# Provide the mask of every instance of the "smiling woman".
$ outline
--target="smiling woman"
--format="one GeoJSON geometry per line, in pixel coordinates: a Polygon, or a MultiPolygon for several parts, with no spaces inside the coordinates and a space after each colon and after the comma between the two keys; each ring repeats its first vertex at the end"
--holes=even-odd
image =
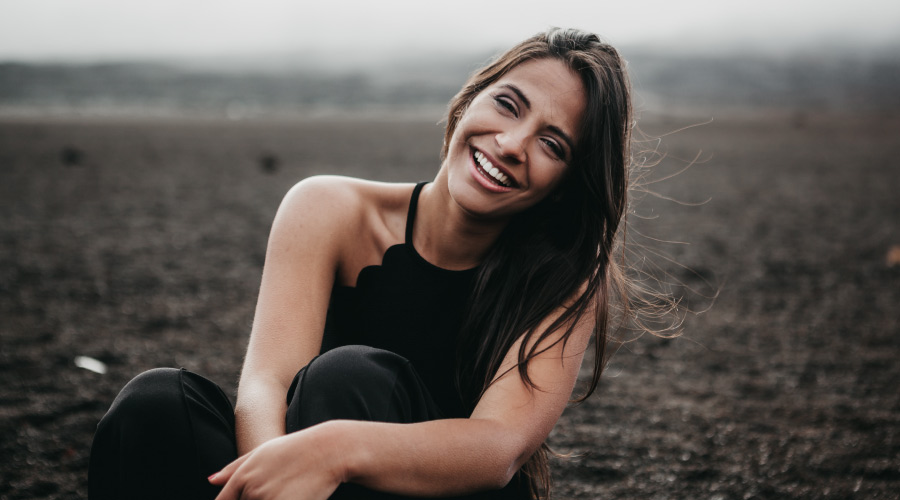
{"type": "Polygon", "coordinates": [[[472,76],[450,104],[440,170],[432,183],[388,184],[339,177],[315,177],[300,182],[288,192],[273,223],[256,311],[234,409],[215,384],[186,370],[158,369],[137,376],[122,391],[100,423],[92,446],[90,498],[240,498],[291,499],[447,497],[504,499],[545,498],[549,493],[545,440],[568,402],[584,355],[594,337],[594,364],[588,394],[596,387],[603,364],[611,295],[620,291],[621,274],[611,256],[626,205],[631,116],[629,88],[623,62],[615,50],[585,31],[553,29],[524,41],[472,76]]]}
{"type": "Polygon", "coordinates": [[[553,59],[538,59],[517,66],[473,99],[449,140],[441,174],[445,176],[451,197],[467,211],[490,219],[516,214],[538,203],[557,187],[564,177],[574,149],[573,137],[580,126],[582,113],[586,102],[584,88],[578,75],[563,62],[553,59]],[[483,190],[490,192],[489,197],[482,194],[483,190]]]}

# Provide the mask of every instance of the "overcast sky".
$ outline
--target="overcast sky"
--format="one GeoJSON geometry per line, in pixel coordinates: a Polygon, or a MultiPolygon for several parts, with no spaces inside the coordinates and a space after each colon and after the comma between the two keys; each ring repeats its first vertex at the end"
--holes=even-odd
{"type": "Polygon", "coordinates": [[[647,45],[691,51],[731,48],[771,51],[783,47],[806,50],[823,42],[835,46],[881,46],[890,43],[900,46],[900,0],[755,0],[751,2],[730,2],[726,0],[575,1],[405,0],[321,0],[314,2],[299,0],[156,0],[135,2],[126,0],[0,0],[0,60],[81,60],[244,55],[275,53],[349,51],[360,57],[404,47],[428,50],[492,50],[503,47],[550,26],[575,26],[597,32],[616,45],[647,45]]]}

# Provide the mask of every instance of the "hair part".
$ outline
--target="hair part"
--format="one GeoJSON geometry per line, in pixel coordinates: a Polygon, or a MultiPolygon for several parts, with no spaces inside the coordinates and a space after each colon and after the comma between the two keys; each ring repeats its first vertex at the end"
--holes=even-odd
{"type": "MultiPolygon", "coordinates": [[[[459,93],[450,101],[441,158],[446,158],[450,141],[460,120],[475,97],[521,63],[538,59],[562,60],[580,78],[586,93],[586,106],[568,171],[554,194],[512,219],[481,265],[461,333],[458,372],[459,390],[471,409],[495,379],[506,352],[521,338],[516,369],[523,382],[538,390],[528,373],[528,362],[560,342],[565,346],[579,320],[591,313],[594,324],[594,367],[588,388],[578,401],[586,399],[597,387],[603,369],[610,319],[611,297],[627,297],[622,266],[613,257],[628,201],[632,116],[631,91],[625,63],[616,50],[593,34],[578,30],[554,28],[523,41],[471,76],[459,93]],[[563,312],[547,329],[538,330],[542,320],[562,307],[563,312]],[[553,343],[545,342],[553,335],[559,335],[553,343]]],[[[526,462],[520,473],[536,499],[550,496],[548,449],[545,445],[526,462]]]]}

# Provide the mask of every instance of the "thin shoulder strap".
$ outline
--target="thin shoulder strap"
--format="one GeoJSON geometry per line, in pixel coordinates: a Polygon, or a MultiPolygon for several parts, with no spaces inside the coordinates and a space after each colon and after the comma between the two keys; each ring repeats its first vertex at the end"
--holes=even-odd
{"type": "Polygon", "coordinates": [[[417,210],[418,199],[423,186],[429,182],[425,181],[423,182],[419,182],[414,188],[411,197],[407,218],[405,234],[405,243],[412,246],[412,240],[414,223],[417,210]]]}

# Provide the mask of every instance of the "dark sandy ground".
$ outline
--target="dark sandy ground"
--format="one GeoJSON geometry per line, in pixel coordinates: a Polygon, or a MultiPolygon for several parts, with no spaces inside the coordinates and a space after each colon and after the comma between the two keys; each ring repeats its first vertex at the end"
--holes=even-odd
{"type": "MultiPolygon", "coordinates": [[[[797,115],[723,119],[666,137],[660,150],[669,154],[656,176],[675,170],[702,150],[705,162],[654,188],[666,196],[705,205],[690,206],[648,196],[635,208],[634,229],[658,239],[684,241],[690,244],[649,243],[692,271],[668,264],[665,269],[702,295],[688,295],[687,304],[702,309],[710,304],[701,296],[718,287],[719,295],[709,312],[686,318],[683,337],[673,341],[646,336],[623,347],[614,358],[598,392],[586,403],[568,410],[551,437],[555,449],[575,456],[554,462],[555,498],[713,498],[897,498],[900,490],[900,264],[891,266],[887,254],[900,243],[900,121],[897,117],[797,115]]],[[[185,366],[215,379],[233,394],[251,320],[270,221],[283,194],[295,182],[311,174],[334,173],[397,181],[429,180],[436,170],[441,129],[428,122],[322,121],[313,123],[119,122],[6,119],[0,125],[0,499],[85,498],[89,446],[94,426],[122,385],[134,375],[154,366],[185,366]],[[74,358],[81,354],[104,361],[110,369],[104,376],[75,366],[74,358]]],[[[660,119],[643,125],[654,134],[679,128],[692,120],[660,119]]]]}

